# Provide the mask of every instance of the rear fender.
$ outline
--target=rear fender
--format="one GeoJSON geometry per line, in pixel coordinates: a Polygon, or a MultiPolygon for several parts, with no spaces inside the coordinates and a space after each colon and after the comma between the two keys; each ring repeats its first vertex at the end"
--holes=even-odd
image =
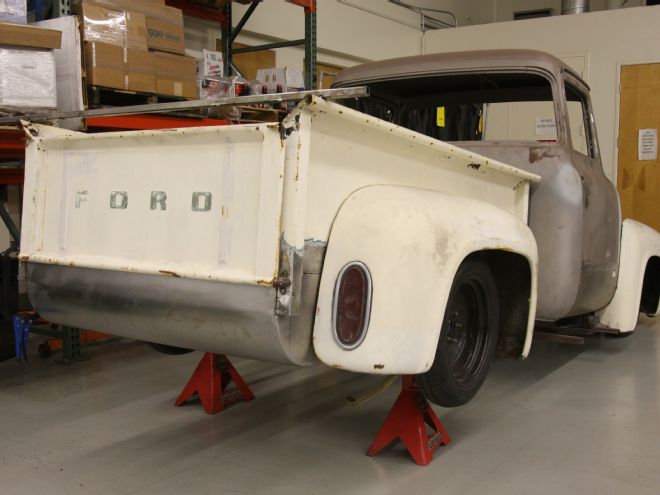
{"type": "Polygon", "coordinates": [[[319,291],[314,329],[314,348],[319,359],[328,365],[360,372],[388,374],[407,374],[420,373],[429,369],[434,359],[448,295],[457,269],[467,256],[478,251],[493,250],[518,253],[528,261],[531,275],[528,318],[522,324],[525,335],[520,355],[525,357],[529,350],[536,306],[536,278],[537,252],[535,240],[527,225],[510,213],[481,201],[415,188],[392,186],[369,186],[353,193],[342,205],[333,224],[325,257],[319,291]],[[345,264],[357,260],[367,266],[372,278],[372,300],[369,324],[364,341],[354,350],[345,350],[336,342],[332,327],[333,295],[338,274],[345,264]]]}
{"type": "MultiPolygon", "coordinates": [[[[634,220],[626,219],[623,223],[621,237],[621,245],[619,274],[617,288],[610,304],[596,314],[597,324],[602,327],[618,329],[622,332],[630,332],[634,330],[637,324],[642,296],[645,273],[653,258],[660,258],[660,234],[654,229],[634,220]]],[[[655,308],[648,311],[651,316],[658,314],[658,301],[656,301],[655,308]]]]}

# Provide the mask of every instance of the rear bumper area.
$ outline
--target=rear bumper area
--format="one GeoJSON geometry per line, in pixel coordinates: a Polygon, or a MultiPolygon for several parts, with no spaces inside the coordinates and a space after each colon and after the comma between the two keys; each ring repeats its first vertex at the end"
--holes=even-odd
{"type": "Polygon", "coordinates": [[[255,285],[235,284],[186,278],[33,263],[27,263],[28,294],[32,303],[41,316],[55,323],[105,332],[121,336],[199,350],[222,353],[255,359],[299,365],[315,363],[309,339],[293,335],[290,317],[280,317],[274,314],[276,288],[255,285]]]}

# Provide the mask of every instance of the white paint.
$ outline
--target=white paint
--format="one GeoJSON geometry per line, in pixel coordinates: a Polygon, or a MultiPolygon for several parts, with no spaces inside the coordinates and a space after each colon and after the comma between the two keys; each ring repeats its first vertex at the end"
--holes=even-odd
{"type": "Polygon", "coordinates": [[[648,128],[646,129],[639,129],[638,134],[638,160],[642,161],[647,160],[653,161],[657,159],[658,143],[658,132],[657,128],[648,128]]]}
{"type": "Polygon", "coordinates": [[[649,259],[653,256],[660,257],[660,233],[641,223],[627,218],[623,223],[622,230],[619,276],[617,288],[613,299],[608,306],[596,314],[598,323],[605,327],[619,329],[623,332],[632,332],[637,325],[644,273],[649,259]]]}
{"type": "Polygon", "coordinates": [[[36,262],[124,271],[253,284],[270,282],[277,273],[278,265],[284,154],[277,124],[271,124],[89,134],[62,131],[44,126],[33,126],[40,135],[28,143],[24,206],[24,222],[21,243],[21,257],[36,262]],[[211,207],[208,211],[195,209],[194,192],[211,195],[211,207]]]}
{"type": "Polygon", "coordinates": [[[372,186],[358,190],[345,201],[334,222],[325,258],[318,299],[314,330],[314,348],[319,359],[328,365],[359,372],[387,374],[413,374],[427,371],[434,360],[448,296],[456,271],[463,260],[471,253],[482,250],[505,249],[522,255],[528,260],[532,276],[530,306],[523,357],[528,354],[533,329],[536,303],[537,252],[535,239],[526,224],[514,215],[490,204],[492,198],[487,188],[481,189],[481,196],[463,197],[434,191],[396,186],[372,186]],[[373,295],[369,327],[362,345],[352,350],[343,349],[335,340],[332,325],[333,290],[340,270],[351,261],[363,262],[369,269],[373,282],[373,295]]]}
{"type": "MultiPolygon", "coordinates": [[[[329,0],[318,4],[317,31],[318,61],[346,68],[361,62],[419,53],[422,33],[414,28],[329,0]]],[[[244,44],[254,45],[272,42],[276,40],[291,40],[304,38],[304,12],[302,8],[281,0],[270,0],[259,5],[236,40],[244,44]]],[[[219,24],[186,17],[184,21],[187,47],[191,53],[200,53],[203,48],[216,49],[215,41],[220,38],[219,24]]],[[[303,69],[304,49],[295,48],[276,49],[276,66],[303,69]]],[[[412,24],[419,22],[419,16],[383,0],[379,5],[384,13],[412,24]]],[[[234,25],[240,20],[247,7],[234,2],[233,7],[234,25]]]]}

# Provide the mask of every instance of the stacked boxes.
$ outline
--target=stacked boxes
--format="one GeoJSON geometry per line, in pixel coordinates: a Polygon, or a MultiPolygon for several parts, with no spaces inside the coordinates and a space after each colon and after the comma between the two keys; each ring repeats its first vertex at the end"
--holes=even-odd
{"type": "Polygon", "coordinates": [[[197,96],[195,59],[183,56],[185,49],[182,14],[180,10],[163,5],[165,0],[143,0],[138,2],[123,0],[79,0],[75,7],[81,18],[85,48],[88,83],[97,86],[180,97],[193,98],[197,96]]]}
{"type": "Polygon", "coordinates": [[[196,69],[196,59],[167,53],[157,52],[152,52],[156,59],[157,94],[170,95],[179,97],[196,98],[197,94],[197,89],[196,80],[194,76],[196,69]],[[188,77],[192,74],[192,78],[188,77]]]}
{"type": "Polygon", "coordinates": [[[4,110],[11,112],[19,112],[57,108],[55,57],[52,50],[61,46],[61,32],[24,25],[0,23],[0,55],[0,107],[4,110]]]}

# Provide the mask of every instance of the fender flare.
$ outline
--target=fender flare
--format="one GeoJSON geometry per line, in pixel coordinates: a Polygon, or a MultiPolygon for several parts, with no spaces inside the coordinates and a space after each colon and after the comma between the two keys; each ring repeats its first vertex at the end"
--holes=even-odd
{"type": "Polygon", "coordinates": [[[327,247],[319,289],[313,335],[314,348],[319,359],[327,365],[359,372],[386,374],[414,374],[427,371],[433,363],[448,296],[456,271],[466,257],[478,251],[497,250],[516,253],[524,257],[529,264],[531,278],[528,317],[522,356],[526,356],[530,348],[536,308],[537,247],[532,232],[526,224],[509,212],[481,201],[439,192],[409,187],[375,185],[360,189],[351,194],[342,205],[333,223],[327,247]],[[372,278],[371,312],[365,339],[356,349],[346,350],[336,342],[332,326],[333,298],[338,274],[346,264],[355,261],[364,262],[372,278]]]}
{"type": "Polygon", "coordinates": [[[631,332],[636,328],[639,315],[644,275],[649,260],[653,257],[660,257],[660,233],[645,224],[627,218],[623,223],[621,233],[621,243],[619,273],[617,287],[613,298],[609,305],[596,313],[597,324],[602,327],[618,329],[622,332],[631,332]]]}

